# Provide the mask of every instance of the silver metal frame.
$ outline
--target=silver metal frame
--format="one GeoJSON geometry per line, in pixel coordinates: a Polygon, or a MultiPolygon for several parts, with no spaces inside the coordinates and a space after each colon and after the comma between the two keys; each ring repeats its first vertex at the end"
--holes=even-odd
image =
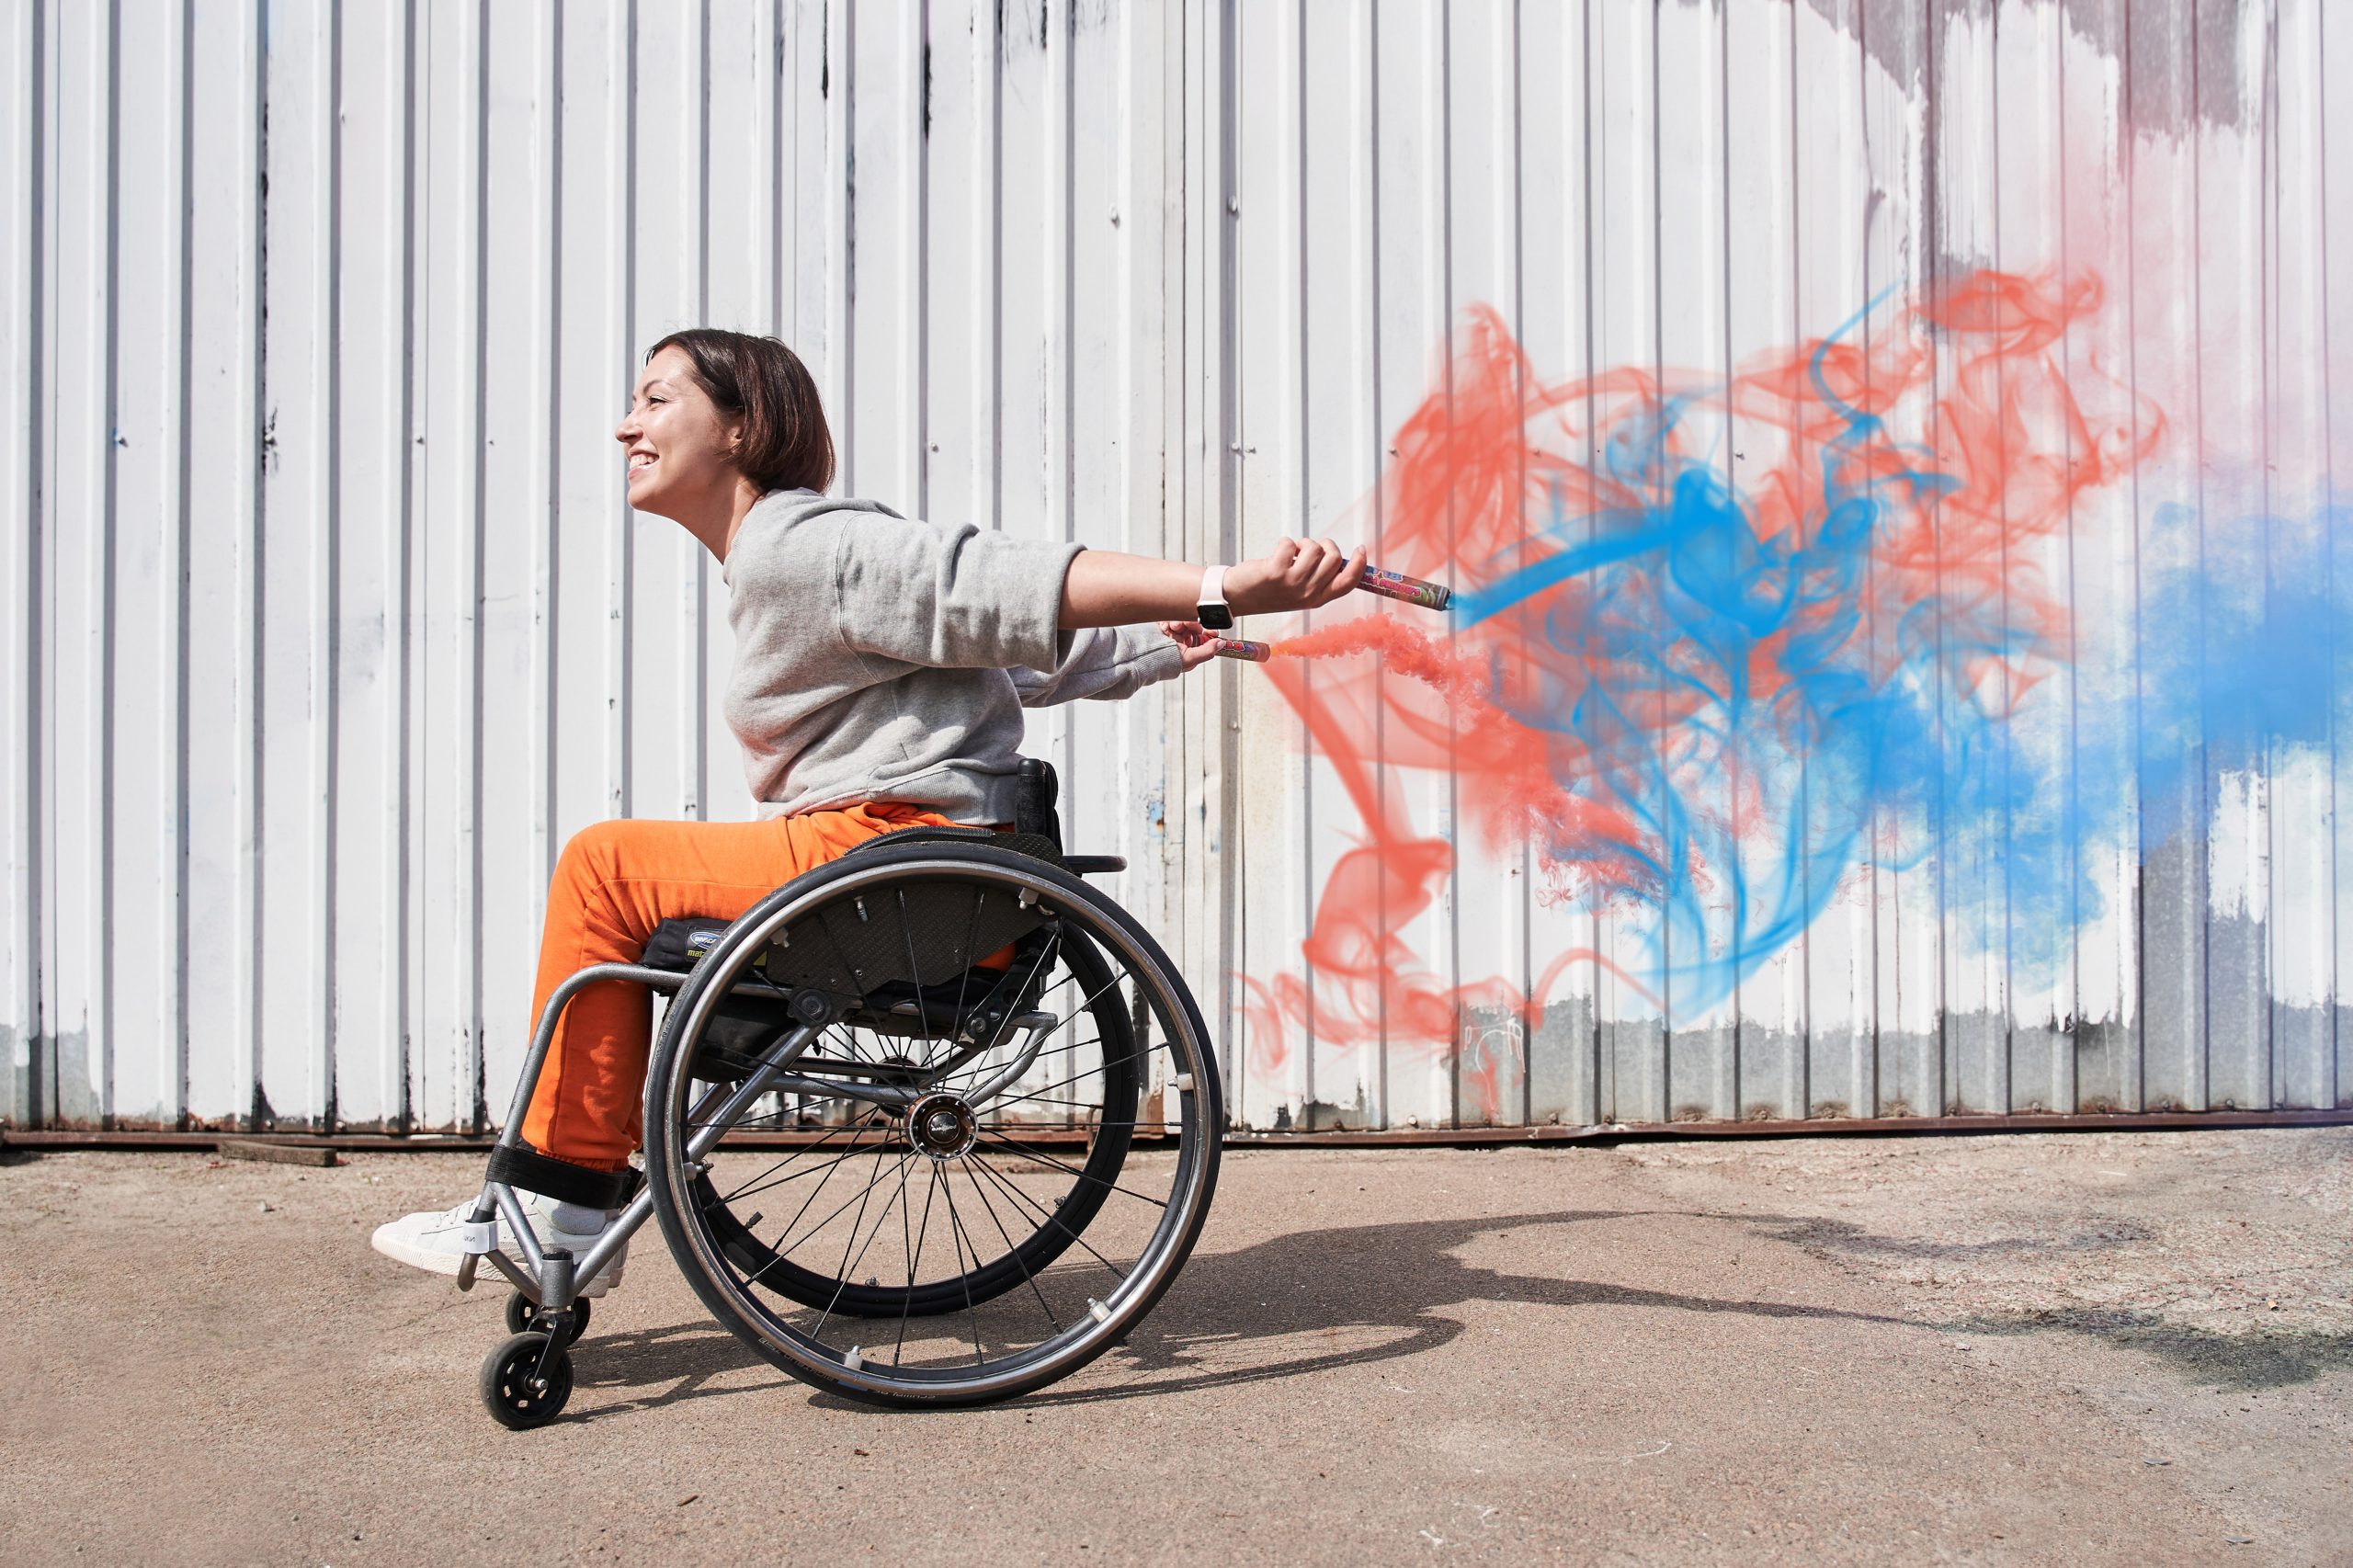
{"type": "MultiPolygon", "coordinates": [[[[502,1220],[512,1232],[520,1258],[510,1258],[497,1244],[461,1260],[457,1282],[461,1292],[473,1289],[480,1261],[486,1261],[534,1305],[548,1305],[551,1295],[561,1295],[563,1308],[614,1258],[653,1214],[651,1193],[643,1186],[588,1249],[570,1263],[571,1290],[550,1290],[551,1261],[511,1184],[487,1179],[474,1210],[476,1221],[502,1220]]],[[[785,1071],[824,1030],[805,1026],[788,1033],[762,1057],[754,1074],[732,1091],[717,1084],[688,1110],[688,1119],[710,1123],[689,1145],[689,1157],[698,1162],[758,1096],[771,1092],[817,1094],[904,1108],[930,1091],[926,1085],[897,1086],[808,1076],[785,1071]]],[[[606,963],[589,966],[566,978],[551,994],[537,1025],[496,1148],[520,1148],[523,1121],[550,1051],[557,1024],[573,997],[591,984],[619,980],[675,996],[692,976],[638,964],[606,963]]],[[[1011,1064],[966,1098],[977,1104],[1005,1091],[1033,1063],[1044,1042],[1064,1020],[1033,1011],[1008,1020],[1008,1025],[1028,1029],[1029,1039],[1011,1064]]]]}
{"type": "MultiPolygon", "coordinates": [[[[521,1148],[521,1126],[551,1048],[556,1025],[571,999],[588,985],[614,980],[637,983],[674,996],[689,976],[635,964],[608,963],[590,966],[568,977],[551,994],[536,1028],[512,1104],[494,1147],[521,1148]]],[[[459,1289],[470,1290],[475,1279],[477,1257],[485,1258],[522,1294],[536,1305],[548,1306],[549,1259],[511,1184],[486,1180],[474,1211],[477,1221],[501,1217],[512,1231],[522,1260],[509,1259],[496,1244],[461,1262],[459,1289]]],[[[790,1031],[769,1048],[752,1075],[733,1090],[717,1084],[689,1110],[690,1117],[711,1116],[711,1123],[695,1142],[691,1155],[699,1160],[754,1100],[779,1087],[785,1070],[822,1030],[806,1026],[790,1031]]],[[[569,1265],[574,1292],[608,1265],[653,1213],[650,1194],[642,1187],[585,1253],[569,1265]]],[[[801,1080],[830,1094],[842,1091],[822,1080],[801,1080]]]]}

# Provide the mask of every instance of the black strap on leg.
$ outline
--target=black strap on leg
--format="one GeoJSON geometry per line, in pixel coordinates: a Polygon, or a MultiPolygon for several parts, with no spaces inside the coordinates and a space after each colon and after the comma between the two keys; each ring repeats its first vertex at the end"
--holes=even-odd
{"type": "Polygon", "coordinates": [[[556,1201],[608,1210],[620,1209],[628,1203],[642,1182],[642,1173],[631,1167],[616,1172],[599,1171],[542,1154],[528,1148],[501,1146],[492,1152],[486,1178],[535,1193],[556,1201]]]}

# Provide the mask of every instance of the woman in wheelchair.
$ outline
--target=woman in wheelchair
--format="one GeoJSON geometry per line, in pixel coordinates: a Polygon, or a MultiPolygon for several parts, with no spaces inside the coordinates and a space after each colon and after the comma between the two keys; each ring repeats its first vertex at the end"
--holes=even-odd
{"type": "MultiPolygon", "coordinates": [[[[687,917],[722,927],[870,840],[923,825],[1008,828],[1017,822],[1025,707],[1126,696],[1208,660],[1213,641],[1199,620],[1317,608],[1349,590],[1361,566],[1330,540],[1285,540],[1263,557],[1216,569],[913,520],[870,500],[829,497],[835,450],[813,381],[794,353],[776,339],[700,328],[670,335],[650,351],[616,437],[624,450],[630,506],[676,521],[722,562],[735,650],[723,703],[760,815],[755,823],[605,821],[574,836],[553,870],[537,972],[535,1019],[584,969],[637,964],[663,923],[687,917]]],[[[641,978],[587,983],[562,998],[518,1132],[494,1157],[490,1178],[511,1191],[494,1252],[586,1256],[633,1193],[653,1031],[652,994],[641,978]],[[538,1246],[513,1233],[527,1219],[538,1246]]],[[[378,1251],[471,1284],[470,1260],[484,1254],[487,1198],[390,1221],[373,1234],[378,1251]]],[[[880,1067],[849,1083],[832,1125],[891,1123],[898,1150],[913,1147],[904,1097],[928,1080],[903,1062],[896,1090],[880,1067]]],[[[925,959],[911,952],[895,985],[918,996],[892,1004],[932,1033],[925,959]]],[[[624,1254],[617,1247],[576,1292],[595,1297],[620,1280],[624,1254]]],[[[880,990],[846,979],[834,1006],[873,1012],[880,990]]],[[[962,989],[995,972],[966,952],[962,989]]],[[[772,1129],[809,1114],[802,1105],[768,1113],[772,1129]]],[[[709,1182],[707,1163],[685,1160],[686,1179],[709,1182]]]]}

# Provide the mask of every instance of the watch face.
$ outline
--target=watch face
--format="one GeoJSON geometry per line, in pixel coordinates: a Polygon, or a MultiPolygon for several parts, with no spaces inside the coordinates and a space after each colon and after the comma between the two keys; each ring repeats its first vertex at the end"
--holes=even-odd
{"type": "Polygon", "coordinates": [[[1204,603],[1197,606],[1197,620],[1206,629],[1221,631],[1229,629],[1234,624],[1230,607],[1222,603],[1204,603]]]}

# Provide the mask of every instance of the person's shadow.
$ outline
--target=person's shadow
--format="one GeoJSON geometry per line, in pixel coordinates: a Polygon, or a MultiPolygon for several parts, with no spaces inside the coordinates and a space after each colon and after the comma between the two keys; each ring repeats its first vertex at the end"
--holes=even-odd
{"type": "MultiPolygon", "coordinates": [[[[1450,1343],[1465,1326],[1446,1312],[1476,1301],[1568,1307],[1634,1306],[1776,1318],[1826,1318],[1912,1325],[1904,1319],[1828,1307],[1708,1296],[1498,1270],[1467,1264],[1457,1254],[1476,1240],[1534,1228],[1639,1218],[1652,1211],[1562,1210],[1508,1216],[1389,1222],[1296,1232],[1227,1252],[1196,1253],[1158,1306],[1107,1359],[1125,1374],[1114,1385],[1051,1391],[1028,1396],[1029,1403],[1063,1403],[1139,1397],[1305,1376],[1351,1366],[1414,1357],[1450,1343]]],[[[726,1332],[705,1320],[642,1333],[589,1338],[575,1357],[576,1376],[584,1387],[642,1393],[597,1414],[665,1405],[685,1399],[771,1388],[771,1383],[710,1385],[719,1374],[766,1364],[726,1332]]],[[[816,1403],[848,1404],[833,1394],[812,1393],[816,1403]]]]}

